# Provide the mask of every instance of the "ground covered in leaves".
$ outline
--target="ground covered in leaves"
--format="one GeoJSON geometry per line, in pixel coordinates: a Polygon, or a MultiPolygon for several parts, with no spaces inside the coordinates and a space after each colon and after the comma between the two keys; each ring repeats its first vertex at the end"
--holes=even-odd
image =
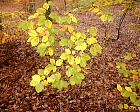
{"type": "MultiPolygon", "coordinates": [[[[124,61],[123,56],[126,51],[131,52],[135,54],[135,58],[131,61],[125,61],[131,69],[135,69],[140,67],[140,49],[137,48],[137,45],[140,41],[140,33],[133,31],[129,28],[130,23],[140,23],[140,21],[135,17],[129,13],[124,20],[120,35],[120,39],[113,42],[109,40],[117,37],[117,30],[116,30],[120,16],[115,17],[114,22],[107,24],[100,21],[98,17],[93,14],[88,12],[83,14],[79,12],[75,14],[79,21],[77,29],[81,31],[91,26],[97,26],[98,30],[98,34],[97,38],[99,42],[103,47],[103,51],[101,55],[92,58],[89,62],[86,72],[86,79],[78,86],[74,86],[62,91],[57,90],[50,87],[46,88],[43,93],[37,94],[34,88],[29,86],[31,79],[32,75],[36,73],[38,68],[44,68],[50,58],[46,56],[42,58],[36,53],[34,48],[32,48],[30,44],[27,43],[27,37],[26,32],[20,32],[17,38],[13,33],[13,39],[8,42],[4,44],[0,45],[0,111],[3,112],[49,112],[120,112],[116,106],[121,102],[125,102],[129,104],[128,100],[122,98],[116,88],[116,83],[123,84],[128,80],[117,72],[115,63],[119,61],[124,61]],[[109,39],[105,39],[104,36],[105,26],[108,26],[108,30],[111,35],[109,39]]],[[[134,110],[129,110],[129,112],[134,112],[134,110]]],[[[117,6],[114,10],[117,11],[117,6]]]]}

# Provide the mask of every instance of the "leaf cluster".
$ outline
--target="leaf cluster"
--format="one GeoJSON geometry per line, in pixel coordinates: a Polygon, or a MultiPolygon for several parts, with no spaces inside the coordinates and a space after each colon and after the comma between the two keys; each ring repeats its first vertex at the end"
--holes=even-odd
{"type": "Polygon", "coordinates": [[[91,55],[96,56],[101,53],[102,49],[96,38],[97,32],[97,31],[96,27],[92,27],[87,30],[88,36],[85,33],[81,32],[77,32],[73,26],[71,24],[76,23],[74,24],[79,23],[77,19],[74,15],[70,13],[66,15],[59,15],[58,13],[52,12],[51,12],[49,16],[52,20],[52,21],[48,19],[45,17],[45,13],[49,8],[51,4],[52,3],[45,3],[42,8],[37,9],[35,14],[31,15],[28,19],[28,21],[24,21],[20,24],[24,30],[27,30],[28,32],[29,37],[27,42],[30,42],[33,47],[36,47],[37,51],[41,57],[46,55],[50,57],[50,61],[44,69],[39,69],[37,74],[33,75],[30,84],[31,86],[35,87],[35,88],[38,94],[39,93],[43,91],[45,86],[52,85],[52,87],[59,89],[67,88],[70,85],[76,85],[80,84],[83,79],[85,78],[83,70],[87,65],[87,62],[91,59],[91,55]],[[55,51],[61,51],[60,54],[55,51]],[[55,49],[60,49],[58,50],[55,49]]]}

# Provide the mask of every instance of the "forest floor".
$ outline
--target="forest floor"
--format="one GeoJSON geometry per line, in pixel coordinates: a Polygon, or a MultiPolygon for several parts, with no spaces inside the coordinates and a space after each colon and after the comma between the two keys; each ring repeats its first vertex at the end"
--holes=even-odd
{"type": "MultiPolygon", "coordinates": [[[[27,36],[25,32],[20,32],[17,38],[16,34],[9,34],[14,38],[8,42],[4,44],[0,45],[0,111],[3,112],[136,112],[133,110],[128,110],[120,111],[117,106],[121,102],[125,102],[129,104],[127,99],[122,98],[120,94],[116,88],[116,84],[125,84],[128,80],[118,73],[116,69],[116,62],[125,62],[130,69],[137,69],[140,65],[140,49],[137,48],[137,44],[140,43],[140,33],[134,31],[130,29],[130,23],[140,23],[140,21],[130,13],[127,14],[124,21],[122,26],[119,40],[113,42],[104,38],[105,30],[105,26],[107,26],[109,33],[114,40],[117,36],[117,29],[119,20],[121,16],[114,16],[115,20],[111,23],[106,24],[100,21],[98,17],[93,14],[89,12],[83,13],[78,12],[74,14],[79,19],[79,24],[76,26],[79,31],[82,31],[91,26],[97,26],[98,32],[97,39],[103,48],[103,52],[98,56],[91,59],[88,66],[86,77],[82,83],[78,86],[74,86],[62,91],[54,89],[50,87],[46,88],[43,93],[37,94],[34,88],[29,85],[32,75],[36,73],[38,68],[44,68],[47,64],[49,60],[47,56],[43,57],[39,57],[34,48],[32,48],[30,44],[26,42],[27,40],[27,36]],[[132,52],[136,56],[130,61],[124,61],[123,56],[125,52],[132,52]]],[[[113,9],[117,12],[117,7],[113,9]]]]}

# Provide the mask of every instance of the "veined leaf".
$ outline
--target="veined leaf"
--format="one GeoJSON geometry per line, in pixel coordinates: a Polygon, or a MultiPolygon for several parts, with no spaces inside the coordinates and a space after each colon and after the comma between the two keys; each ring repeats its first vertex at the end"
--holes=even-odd
{"type": "Polygon", "coordinates": [[[50,63],[53,65],[55,65],[55,59],[50,59],[50,63]]]}
{"type": "Polygon", "coordinates": [[[120,84],[117,84],[117,88],[121,93],[123,89],[120,84]]]}
{"type": "Polygon", "coordinates": [[[124,109],[128,109],[130,107],[126,104],[124,104],[124,109]]]}
{"type": "Polygon", "coordinates": [[[75,64],[75,60],[73,56],[71,55],[69,55],[68,58],[68,63],[71,65],[75,64]]]}
{"type": "Polygon", "coordinates": [[[140,106],[140,99],[138,100],[133,104],[136,106],[140,106]]]}
{"type": "Polygon", "coordinates": [[[103,14],[105,15],[100,16],[101,21],[105,22],[105,20],[106,22],[108,18],[107,15],[103,14]]]}
{"type": "Polygon", "coordinates": [[[50,47],[48,49],[48,53],[51,57],[54,53],[54,49],[50,47]]]}
{"type": "Polygon", "coordinates": [[[43,6],[44,9],[48,10],[49,8],[49,4],[47,3],[46,2],[43,6]]]}
{"type": "Polygon", "coordinates": [[[43,76],[44,76],[44,69],[38,69],[38,75],[43,76]]]}
{"type": "Polygon", "coordinates": [[[90,47],[90,53],[95,56],[97,55],[97,54],[102,52],[102,47],[98,44],[94,44],[94,45],[90,47]]]}
{"type": "Polygon", "coordinates": [[[45,56],[47,48],[47,47],[45,43],[40,43],[37,47],[37,53],[41,54],[39,55],[41,56],[45,56]]]}
{"type": "Polygon", "coordinates": [[[66,60],[67,60],[67,59],[69,55],[65,53],[62,53],[60,57],[61,59],[66,60]]]}
{"type": "Polygon", "coordinates": [[[135,103],[137,99],[135,94],[132,93],[130,96],[130,101],[133,103],[135,103]]]}
{"type": "Polygon", "coordinates": [[[45,22],[45,26],[48,28],[51,28],[52,26],[52,22],[50,20],[46,20],[45,22]]]}
{"type": "Polygon", "coordinates": [[[80,64],[81,60],[80,56],[77,56],[75,59],[75,63],[78,64],[80,64]]]}
{"type": "Polygon", "coordinates": [[[38,36],[37,32],[34,30],[29,30],[28,34],[30,35],[28,36],[34,37],[38,36]]]}
{"type": "Polygon", "coordinates": [[[43,82],[40,82],[39,84],[35,86],[35,89],[37,93],[39,93],[43,91],[44,90],[44,86],[43,82]]]}
{"type": "Polygon", "coordinates": [[[47,11],[43,8],[39,8],[35,11],[39,14],[43,14],[47,11]]]}
{"type": "Polygon", "coordinates": [[[87,45],[84,41],[82,44],[75,47],[76,50],[79,50],[84,51],[87,47],[87,45]]]}
{"type": "Polygon", "coordinates": [[[97,43],[97,42],[96,38],[92,37],[91,37],[87,39],[87,43],[90,45],[96,43],[97,43]]]}
{"type": "Polygon", "coordinates": [[[128,52],[126,52],[124,56],[124,59],[127,60],[132,60],[132,54],[128,52]]]}
{"type": "Polygon", "coordinates": [[[44,80],[43,83],[44,86],[48,86],[48,81],[46,80],[44,80]]]}
{"type": "Polygon", "coordinates": [[[63,60],[62,59],[58,59],[56,62],[56,66],[61,66],[63,64],[63,60]]]}
{"type": "Polygon", "coordinates": [[[42,33],[44,32],[45,28],[41,27],[38,27],[36,30],[37,32],[41,34],[42,33]]]}
{"type": "Polygon", "coordinates": [[[37,46],[39,43],[39,37],[34,37],[31,41],[31,45],[33,46],[37,46]]]}
{"type": "Polygon", "coordinates": [[[126,85],[125,89],[130,92],[132,92],[132,91],[131,87],[127,87],[126,85]]]}
{"type": "Polygon", "coordinates": [[[65,49],[65,53],[69,55],[70,53],[71,55],[71,50],[69,49],[65,49]]]}
{"type": "Polygon", "coordinates": [[[69,32],[72,33],[74,31],[74,27],[70,25],[67,26],[69,32]]]}
{"type": "Polygon", "coordinates": [[[68,39],[66,38],[62,38],[60,42],[59,41],[60,46],[67,46],[68,44],[68,39]]]}
{"type": "Polygon", "coordinates": [[[92,36],[96,36],[97,34],[97,28],[96,27],[92,27],[88,29],[87,32],[89,32],[92,36]]]}
{"type": "Polygon", "coordinates": [[[48,36],[43,36],[42,41],[43,42],[47,42],[48,40],[48,36]]]}
{"type": "Polygon", "coordinates": [[[36,75],[38,74],[32,76],[32,81],[30,82],[30,86],[35,86],[39,84],[41,80],[41,79],[40,75],[36,75]]]}

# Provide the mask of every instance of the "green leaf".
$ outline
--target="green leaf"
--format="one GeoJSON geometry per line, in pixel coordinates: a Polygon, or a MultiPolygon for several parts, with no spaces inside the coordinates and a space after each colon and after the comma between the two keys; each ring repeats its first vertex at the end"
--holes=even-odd
{"type": "Polygon", "coordinates": [[[39,55],[41,56],[45,56],[47,48],[46,44],[42,43],[40,43],[37,47],[37,53],[41,54],[39,55]]]}
{"type": "Polygon", "coordinates": [[[102,52],[102,47],[98,44],[94,44],[94,45],[90,47],[90,53],[95,56],[98,56],[96,55],[102,52]]]}
{"type": "Polygon", "coordinates": [[[133,104],[136,106],[140,106],[140,99],[138,100],[133,104]]]}
{"type": "Polygon", "coordinates": [[[119,104],[118,107],[118,108],[122,110],[123,108],[123,104],[119,104]]]}
{"type": "Polygon", "coordinates": [[[39,14],[43,14],[47,11],[43,8],[39,8],[35,11],[39,14]]]}
{"type": "Polygon", "coordinates": [[[72,68],[74,67],[69,67],[67,71],[66,70],[66,74],[69,78],[70,77],[77,73],[76,69],[72,68]]]}
{"type": "Polygon", "coordinates": [[[63,60],[62,59],[58,59],[56,62],[56,66],[61,66],[63,64],[63,60]]]}
{"type": "Polygon", "coordinates": [[[134,81],[131,81],[127,83],[132,87],[130,88],[136,88],[136,85],[134,81]]]}
{"type": "Polygon", "coordinates": [[[130,100],[132,103],[136,102],[137,99],[135,94],[132,93],[130,96],[130,100]]]}
{"type": "Polygon", "coordinates": [[[43,82],[40,82],[39,84],[35,86],[35,89],[37,93],[39,93],[43,91],[44,90],[44,86],[43,82]]]}
{"type": "Polygon", "coordinates": [[[92,36],[96,36],[97,34],[97,28],[96,27],[92,27],[88,29],[87,32],[89,32],[92,36]]]}
{"type": "Polygon", "coordinates": [[[68,47],[71,48],[73,47],[74,43],[72,40],[68,40],[68,47]]]}
{"type": "Polygon", "coordinates": [[[124,109],[128,109],[130,107],[126,104],[124,104],[124,109]]]}
{"type": "Polygon", "coordinates": [[[68,39],[66,38],[62,38],[60,42],[59,43],[60,46],[67,46],[68,44],[68,39]]]}
{"type": "Polygon", "coordinates": [[[44,76],[44,69],[38,69],[38,73],[40,76],[44,76]]]}
{"type": "Polygon", "coordinates": [[[34,37],[31,41],[31,45],[33,46],[37,46],[39,43],[39,37],[34,37]]]}
{"type": "Polygon", "coordinates": [[[133,58],[132,59],[132,54],[128,52],[126,52],[124,56],[124,59],[127,60],[132,60],[133,58]]]}
{"type": "Polygon", "coordinates": [[[51,28],[52,26],[52,22],[50,20],[46,20],[45,22],[45,26],[48,28],[51,28]]]}
{"type": "Polygon", "coordinates": [[[20,22],[18,26],[20,29],[27,30],[29,26],[29,22],[27,21],[24,21],[20,22]]]}
{"type": "Polygon", "coordinates": [[[60,89],[60,90],[64,88],[67,88],[68,86],[68,85],[67,81],[59,80],[57,81],[55,81],[52,86],[55,88],[60,89]]]}
{"type": "Polygon", "coordinates": [[[121,95],[124,97],[130,97],[131,93],[131,92],[125,90],[123,91],[122,91],[121,95]]]}

